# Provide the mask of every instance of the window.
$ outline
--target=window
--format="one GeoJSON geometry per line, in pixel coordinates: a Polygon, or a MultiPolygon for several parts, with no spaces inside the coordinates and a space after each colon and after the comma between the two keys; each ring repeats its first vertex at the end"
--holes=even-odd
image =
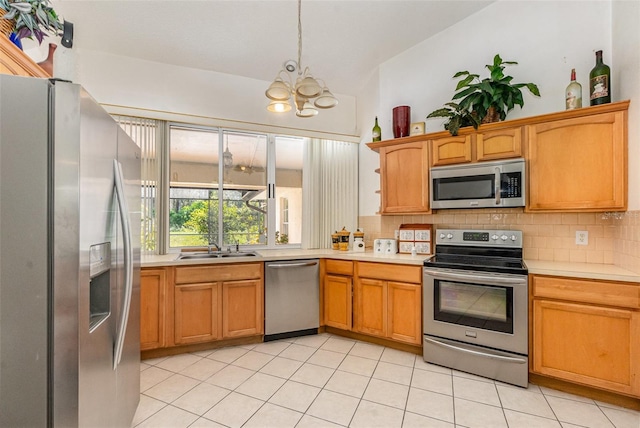
{"type": "Polygon", "coordinates": [[[169,248],[207,245],[232,246],[237,244],[245,246],[251,245],[270,246],[301,242],[302,178],[303,154],[305,139],[210,128],[194,127],[172,124],[169,129],[170,176],[169,195],[169,248]],[[298,210],[300,214],[292,215],[292,208],[298,210]],[[283,212],[281,206],[284,199],[286,205],[283,212]],[[281,212],[286,213],[283,219],[281,212]]]}

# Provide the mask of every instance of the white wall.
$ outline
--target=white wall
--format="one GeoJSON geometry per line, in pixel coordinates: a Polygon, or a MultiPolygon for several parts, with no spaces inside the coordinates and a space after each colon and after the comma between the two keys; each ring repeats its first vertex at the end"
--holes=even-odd
{"type": "Polygon", "coordinates": [[[628,179],[629,187],[629,197],[628,204],[629,210],[640,210],[640,124],[637,120],[640,114],[640,28],[638,24],[640,20],[640,2],[634,1],[614,1],[612,9],[613,57],[611,66],[612,72],[612,87],[614,100],[627,99],[632,99],[629,110],[629,149],[628,153],[629,171],[628,179]]]}
{"type": "Polygon", "coordinates": [[[356,97],[334,94],[339,100],[338,106],[328,110],[321,110],[318,116],[311,118],[298,118],[293,111],[283,114],[270,113],[266,109],[269,100],[265,97],[264,92],[271,82],[209,71],[152,62],[139,59],[102,53],[96,51],[78,50],[75,55],[77,63],[77,82],[82,84],[99,103],[186,115],[191,115],[194,121],[211,118],[226,121],[228,125],[244,129],[265,131],[264,126],[276,128],[272,131],[303,136],[317,136],[316,131],[328,138],[353,141],[356,134],[356,97]]]}
{"type": "MultiPolygon", "coordinates": [[[[377,111],[384,140],[393,138],[391,127],[392,108],[399,105],[411,105],[413,122],[423,122],[429,113],[452,99],[458,79],[451,78],[457,71],[466,70],[487,78],[485,65],[491,62],[495,54],[500,54],[503,60],[517,61],[518,65],[508,66],[505,71],[514,77],[514,82],[532,82],[538,85],[542,97],[537,98],[524,91],[524,109],[517,107],[507,117],[511,119],[564,110],[564,90],[569,81],[571,68],[576,68],[578,81],[583,85],[583,105],[587,105],[588,73],[595,63],[594,51],[603,49],[605,62],[613,67],[612,54],[612,6],[610,2],[560,1],[499,1],[380,65],[379,72],[379,101],[377,111]]],[[[380,179],[373,171],[380,165],[377,158],[368,156],[360,161],[360,216],[373,215],[378,209],[379,199],[366,184],[380,179]]],[[[629,38],[629,32],[637,32],[638,13],[628,17],[627,11],[637,9],[637,2],[621,2],[613,22],[626,26],[614,32],[616,38],[629,38]]],[[[372,125],[373,113],[359,111],[358,122],[361,128],[361,146],[372,138],[366,127],[372,125]]],[[[638,137],[630,130],[630,170],[638,169],[638,137]],[[637,156],[631,160],[633,152],[637,156]]],[[[622,88],[620,93],[614,93],[614,101],[637,96],[637,84],[629,75],[627,86],[636,85],[633,92],[622,88]]],[[[630,181],[630,209],[638,209],[639,185],[630,181]]],[[[622,53],[632,55],[637,60],[638,35],[634,34],[622,53]]],[[[443,119],[428,119],[426,123],[426,132],[442,131],[443,119]]],[[[634,72],[635,80],[639,73],[634,72]]]]}

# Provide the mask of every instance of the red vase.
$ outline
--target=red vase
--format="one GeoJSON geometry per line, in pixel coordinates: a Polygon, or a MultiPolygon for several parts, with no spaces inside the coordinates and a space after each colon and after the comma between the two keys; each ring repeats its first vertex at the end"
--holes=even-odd
{"type": "Polygon", "coordinates": [[[49,75],[53,77],[53,67],[54,53],[57,47],[57,45],[52,43],[49,43],[49,49],[47,58],[43,61],[37,64],[42,68],[42,69],[46,71],[49,75]]]}
{"type": "Polygon", "coordinates": [[[404,137],[409,136],[410,120],[410,106],[398,106],[393,109],[393,130],[394,138],[404,137]]]}

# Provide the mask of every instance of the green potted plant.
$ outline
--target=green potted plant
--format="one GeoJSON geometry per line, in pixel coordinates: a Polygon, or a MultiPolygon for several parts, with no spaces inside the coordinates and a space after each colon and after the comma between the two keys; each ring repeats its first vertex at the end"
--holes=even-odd
{"type": "Polygon", "coordinates": [[[41,45],[45,36],[49,34],[56,35],[62,31],[63,26],[51,5],[49,0],[0,0],[0,8],[6,12],[0,19],[8,21],[12,24],[12,32],[15,33],[18,40],[35,37],[41,45]]]}
{"type": "Polygon", "coordinates": [[[459,100],[460,109],[475,111],[483,124],[506,119],[508,112],[518,105],[523,108],[524,102],[521,88],[526,87],[534,96],[540,96],[538,87],[532,83],[512,83],[513,77],[504,75],[505,66],[518,64],[513,61],[504,61],[497,53],[493,60],[493,64],[485,65],[490,72],[490,77],[480,80],[478,74],[472,74],[467,71],[461,71],[455,74],[454,78],[462,77],[456,88],[457,93],[453,96],[453,100],[459,100]]]}
{"type": "Polygon", "coordinates": [[[430,113],[426,118],[441,117],[449,118],[448,120],[444,125],[445,130],[449,131],[455,137],[461,127],[472,126],[477,129],[480,123],[479,117],[478,117],[476,112],[461,108],[461,106],[453,102],[445,103],[445,107],[436,110],[430,113]]]}

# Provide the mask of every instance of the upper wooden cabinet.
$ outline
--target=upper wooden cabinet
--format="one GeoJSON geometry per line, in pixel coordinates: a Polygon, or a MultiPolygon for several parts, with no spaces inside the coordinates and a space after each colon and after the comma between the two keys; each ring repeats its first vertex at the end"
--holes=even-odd
{"type": "Polygon", "coordinates": [[[462,134],[457,136],[440,137],[432,139],[432,165],[436,166],[512,158],[522,156],[522,127],[509,128],[462,134]]]}
{"type": "Polygon", "coordinates": [[[467,163],[472,161],[472,135],[468,134],[441,138],[432,141],[432,165],[436,166],[463,163],[467,163]]]}
{"type": "Polygon", "coordinates": [[[476,150],[475,159],[478,161],[488,161],[520,157],[523,155],[522,144],[522,135],[523,131],[522,127],[515,127],[513,128],[498,129],[491,131],[489,130],[476,133],[476,150]]]}
{"type": "Polygon", "coordinates": [[[5,74],[9,74],[23,76],[48,78],[52,77],[46,72],[22,51],[13,44],[9,39],[4,36],[0,35],[0,73],[5,74]]]}
{"type": "Polygon", "coordinates": [[[528,211],[590,211],[627,210],[627,114],[628,102],[608,104],[597,110],[602,112],[581,117],[562,119],[533,124],[526,127],[528,144],[527,156],[529,173],[527,207],[528,211]]]}
{"type": "Polygon", "coordinates": [[[420,213],[429,212],[429,151],[427,141],[417,141],[404,144],[384,147],[380,148],[380,164],[381,200],[380,213],[385,214],[420,213]]]}

